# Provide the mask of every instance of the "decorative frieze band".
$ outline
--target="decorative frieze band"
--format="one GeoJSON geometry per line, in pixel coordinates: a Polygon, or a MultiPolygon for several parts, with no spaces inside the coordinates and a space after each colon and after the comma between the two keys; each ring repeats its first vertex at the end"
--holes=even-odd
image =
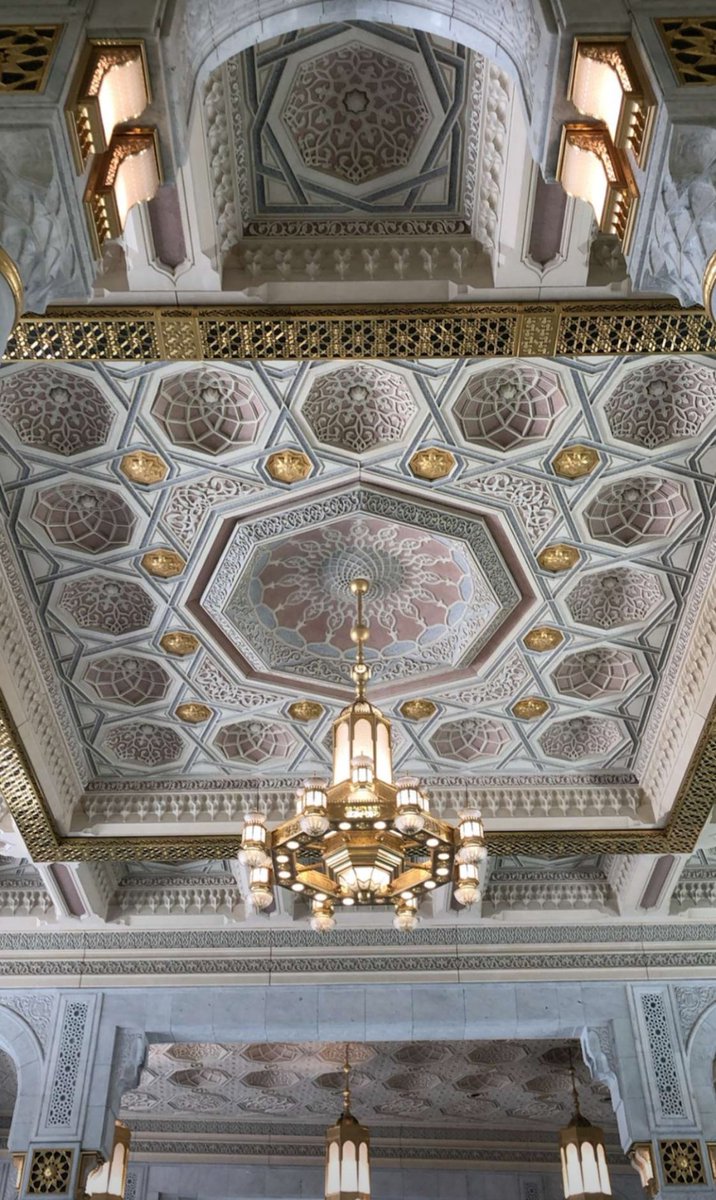
{"type": "Polygon", "coordinates": [[[7,361],[63,360],[151,361],[172,360],[388,358],[399,359],[422,357],[500,357],[653,353],[716,352],[716,328],[703,310],[682,308],[669,301],[603,302],[590,303],[507,303],[335,306],[325,309],[273,307],[209,308],[54,309],[45,316],[24,316],[17,325],[4,353],[7,361]]]}

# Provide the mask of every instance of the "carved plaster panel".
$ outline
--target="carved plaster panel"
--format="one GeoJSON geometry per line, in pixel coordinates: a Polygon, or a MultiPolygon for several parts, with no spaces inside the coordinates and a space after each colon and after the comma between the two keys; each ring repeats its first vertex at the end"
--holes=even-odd
{"type": "MultiPolygon", "coordinates": [[[[483,1129],[517,1130],[528,1126],[535,1130],[557,1130],[571,1115],[570,1047],[566,1042],[540,1040],[527,1042],[397,1043],[363,1044],[353,1047],[352,1108],[377,1137],[401,1126],[451,1130],[460,1143],[472,1140],[476,1121],[483,1129]]],[[[229,1117],[250,1123],[269,1116],[287,1135],[302,1128],[308,1137],[312,1128],[331,1119],[340,1109],[341,1069],[345,1047],[341,1044],[192,1044],[152,1044],[138,1088],[124,1094],[119,1116],[132,1126],[136,1122],[145,1130],[158,1129],[181,1113],[189,1130],[193,1122],[219,1122],[229,1117]]],[[[576,1050],[578,1085],[585,1114],[612,1133],[613,1119],[608,1093],[601,1086],[590,1084],[576,1050]]]]}
{"type": "MultiPolygon", "coordinates": [[[[14,404],[26,372],[36,395],[38,372],[46,371],[60,420],[65,388],[100,394],[106,441],[98,447],[96,422],[61,434],[70,455],[55,449],[52,433],[28,444],[11,424],[0,424],[0,477],[9,503],[6,527],[15,547],[7,569],[18,579],[5,609],[18,622],[17,597],[31,597],[20,622],[46,659],[47,684],[25,687],[41,739],[63,721],[66,739],[87,754],[96,780],[76,823],[183,820],[234,823],[259,791],[266,812],[287,815],[295,781],[328,765],[327,734],[347,689],[348,611],[344,584],[356,569],[372,576],[374,685],[398,731],[396,766],[429,779],[436,811],[455,811],[461,789],[479,784],[485,814],[520,821],[528,817],[646,820],[669,772],[713,654],[708,598],[714,560],[704,479],[712,469],[712,424],[705,420],[697,437],[674,435],[645,473],[638,448],[609,432],[609,399],[658,382],[660,412],[679,404],[696,377],[708,379],[709,358],[668,358],[658,380],[645,373],[654,360],[508,363],[500,376],[499,423],[469,441],[456,410],[476,379],[487,386],[496,368],[435,360],[406,363],[214,365],[195,415],[187,392],[160,418],[151,407],[176,378],[204,378],[200,364],[182,369],[9,366],[0,370],[0,392],[14,404]],[[217,571],[227,531],[262,530],[245,566],[248,583],[235,619],[261,631],[263,666],[233,657],[199,612],[217,571]],[[643,476],[689,502],[689,514],[671,513],[670,534],[628,543],[611,541],[639,521],[643,476]],[[217,450],[213,420],[238,378],[245,382],[256,422],[247,441],[234,421],[217,450]],[[340,428],[326,433],[308,402],[321,386],[351,369],[340,428]],[[420,481],[410,472],[410,458],[427,443],[449,448],[457,465],[445,480],[420,481]],[[312,473],[289,486],[268,474],[266,437],[272,450],[302,448],[312,473]],[[600,465],[575,481],[556,474],[551,466],[560,449],[578,443],[596,446],[600,465]],[[128,447],[159,454],[168,467],[165,477],[145,484],[119,470],[128,447]],[[387,393],[398,405],[377,442],[368,414],[373,375],[393,379],[387,393]],[[535,562],[542,548],[561,540],[579,549],[577,566],[552,576],[535,562]],[[152,577],[140,566],[145,553],[178,553],[185,566],[172,578],[152,577]],[[477,670],[474,642],[518,591],[525,600],[488,642],[477,670]],[[550,711],[532,723],[517,722],[511,706],[528,694],[547,697],[550,711]],[[540,655],[523,645],[524,635],[543,624],[563,634],[558,647],[540,655]],[[180,724],[174,712],[181,703],[204,703],[212,714],[202,726],[180,724]],[[410,696],[431,700],[436,710],[423,722],[408,722],[399,709],[410,696]],[[166,652],[165,634],[178,629],[198,640],[185,659],[166,652]],[[288,706],[311,697],[323,706],[315,722],[294,724],[288,706]],[[475,556],[469,540],[479,527],[485,532],[470,596],[461,563],[475,556]],[[371,510],[344,504],[355,490],[358,464],[371,510]],[[291,676],[268,652],[271,646],[302,660],[291,676]],[[285,591],[288,569],[306,591],[298,607],[285,591]],[[257,725],[252,745],[225,732],[247,722],[257,725]],[[265,752],[262,729],[287,733],[265,752]],[[502,583],[483,569],[502,558],[502,583]],[[630,514],[612,499],[617,483],[630,514]],[[65,504],[58,524],[51,497],[65,504]],[[670,730],[656,737],[666,712],[670,730]],[[205,447],[194,416],[211,439],[205,447]],[[501,731],[498,742],[478,731],[501,731]]],[[[4,652],[12,655],[19,641],[8,625],[4,652]]]]}

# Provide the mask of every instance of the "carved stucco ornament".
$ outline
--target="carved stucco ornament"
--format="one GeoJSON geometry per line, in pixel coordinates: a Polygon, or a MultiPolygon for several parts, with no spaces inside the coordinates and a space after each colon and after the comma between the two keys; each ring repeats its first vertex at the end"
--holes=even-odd
{"type": "Polygon", "coordinates": [[[436,447],[430,447],[417,451],[410,459],[408,465],[413,475],[426,480],[433,481],[447,477],[454,469],[456,465],[456,460],[452,452],[436,447]]]}
{"type": "Polygon", "coordinates": [[[312,462],[304,452],[291,449],[287,449],[270,455],[266,463],[266,470],[270,477],[279,482],[290,484],[305,480],[312,472],[312,462]]]}
{"type": "Polygon", "coordinates": [[[186,566],[186,560],[175,551],[163,548],[146,552],[141,559],[141,565],[149,574],[159,578],[171,578],[182,573],[186,566]]]}
{"type": "Polygon", "coordinates": [[[160,646],[169,654],[177,656],[184,656],[195,653],[198,649],[200,644],[198,638],[193,634],[189,632],[180,630],[173,630],[164,634],[160,640],[160,646]]]}
{"type": "Polygon", "coordinates": [[[313,721],[319,718],[322,714],[324,710],[322,705],[316,701],[304,700],[299,700],[291,704],[288,709],[288,714],[292,719],[304,722],[313,721]]]}
{"type": "Polygon", "coordinates": [[[27,311],[43,313],[50,302],[60,296],[68,300],[86,301],[90,291],[92,270],[88,244],[78,247],[71,222],[70,210],[57,168],[49,131],[38,129],[31,140],[27,138],[25,130],[3,129],[0,133],[0,225],[2,248],[19,270],[24,291],[24,306],[27,311]]]}
{"type": "Polygon", "coordinates": [[[575,566],[581,556],[577,547],[562,543],[556,543],[543,549],[537,556],[537,561],[540,567],[551,572],[556,573],[568,570],[575,566]]]}
{"type": "Polygon", "coordinates": [[[546,652],[557,648],[564,641],[564,634],[556,628],[548,626],[539,626],[528,631],[522,639],[527,649],[540,653],[546,652]]]}
{"type": "Polygon", "coordinates": [[[176,716],[182,721],[189,724],[201,724],[208,720],[212,715],[212,709],[203,703],[196,701],[190,701],[179,704],[175,710],[176,716]]]}
{"type": "Polygon", "coordinates": [[[599,454],[594,448],[579,444],[564,447],[551,462],[554,473],[564,478],[572,480],[584,477],[592,472],[600,461],[599,454]]]}
{"type": "Polygon", "coordinates": [[[142,450],[138,450],[125,455],[121,460],[119,468],[122,474],[132,482],[144,485],[149,485],[161,482],[166,478],[169,468],[165,461],[157,454],[142,450]]]}

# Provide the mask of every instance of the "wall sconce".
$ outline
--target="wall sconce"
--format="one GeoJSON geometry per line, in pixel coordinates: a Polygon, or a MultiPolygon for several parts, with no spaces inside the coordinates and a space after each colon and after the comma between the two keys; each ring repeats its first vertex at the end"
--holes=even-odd
{"type": "Polygon", "coordinates": [[[657,1178],[652,1147],[648,1141],[643,1143],[634,1143],[628,1152],[628,1157],[631,1164],[638,1173],[642,1187],[647,1197],[654,1197],[658,1194],[659,1186],[657,1178]]]}
{"type": "Polygon", "coordinates": [[[119,126],[136,120],[152,101],[144,45],[141,41],[118,41],[98,40],[90,42],[78,75],[78,81],[71,92],[71,101],[66,113],[72,137],[78,170],[82,171],[91,155],[104,153],[108,150],[114,130],[119,126]]]}
{"type": "Polygon", "coordinates": [[[88,183],[84,199],[88,214],[90,227],[98,255],[107,240],[121,236],[124,229],[129,211],[135,204],[151,199],[156,193],[162,181],[162,177],[156,132],[153,128],[138,127],[121,129],[113,134],[108,150],[96,159],[88,183]]]}
{"type": "Polygon", "coordinates": [[[649,135],[655,109],[654,98],[637,65],[637,61],[626,40],[585,40],[577,38],[574,44],[573,58],[568,90],[568,98],[582,114],[603,122],[609,131],[614,146],[621,150],[631,150],[638,164],[643,167],[647,156],[649,135]]]}
{"type": "Polygon", "coordinates": [[[585,123],[566,123],[563,130],[557,177],[568,194],[586,201],[592,206],[601,232],[616,235],[625,249],[635,214],[638,192],[626,159],[616,151],[606,125],[585,123]]]}

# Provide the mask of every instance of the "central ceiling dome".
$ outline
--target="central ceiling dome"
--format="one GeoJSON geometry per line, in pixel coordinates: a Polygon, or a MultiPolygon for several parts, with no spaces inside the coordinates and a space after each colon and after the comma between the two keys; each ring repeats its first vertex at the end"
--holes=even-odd
{"type": "Polygon", "coordinates": [[[371,640],[368,654],[376,686],[417,679],[429,672],[434,679],[472,666],[524,598],[484,517],[443,510],[379,491],[359,488],[294,507],[279,517],[272,515],[235,523],[219,563],[201,601],[201,608],[229,641],[251,673],[300,677],[309,688],[313,680],[346,688],[353,653],[350,636],[353,604],[348,584],[353,577],[365,577],[371,581],[371,640]]]}

